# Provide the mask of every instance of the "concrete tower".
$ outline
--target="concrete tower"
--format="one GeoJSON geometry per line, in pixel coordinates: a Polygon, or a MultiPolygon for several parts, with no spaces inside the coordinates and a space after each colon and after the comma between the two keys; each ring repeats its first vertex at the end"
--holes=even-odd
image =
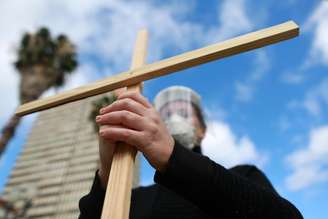
{"type": "MultiPolygon", "coordinates": [[[[25,196],[32,199],[32,207],[28,210],[27,215],[31,218],[40,218],[77,219],[79,213],[78,202],[81,197],[89,192],[98,164],[98,138],[94,130],[93,124],[90,122],[89,117],[92,106],[91,102],[100,97],[98,96],[68,104],[39,113],[27,140],[8,181],[3,194],[5,198],[10,199],[15,191],[22,191],[20,195],[25,196]]],[[[139,180],[138,159],[137,159],[133,184],[136,186],[139,180]]]]}

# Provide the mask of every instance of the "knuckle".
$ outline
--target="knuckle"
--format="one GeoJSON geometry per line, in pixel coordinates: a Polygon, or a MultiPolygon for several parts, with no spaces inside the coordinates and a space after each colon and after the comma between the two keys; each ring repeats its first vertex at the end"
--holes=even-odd
{"type": "Polygon", "coordinates": [[[136,120],[134,116],[131,112],[127,111],[123,111],[121,114],[120,120],[121,122],[122,123],[126,125],[136,122],[134,121],[136,120]]]}
{"type": "Polygon", "coordinates": [[[129,108],[130,104],[130,103],[129,99],[123,99],[121,102],[122,107],[125,108],[129,108]]]}
{"type": "Polygon", "coordinates": [[[125,119],[127,122],[131,122],[132,121],[133,122],[134,121],[134,117],[132,113],[128,111],[126,111],[125,115],[125,119]]]}
{"type": "Polygon", "coordinates": [[[158,126],[160,124],[161,120],[160,118],[156,116],[156,117],[153,118],[153,120],[158,126]]]}
{"type": "Polygon", "coordinates": [[[150,123],[149,126],[149,132],[151,136],[153,136],[157,134],[158,130],[157,125],[150,123]]]}
{"type": "Polygon", "coordinates": [[[126,121],[125,122],[129,120],[130,117],[129,112],[124,110],[124,111],[121,112],[121,116],[120,116],[122,121],[126,121]]]}

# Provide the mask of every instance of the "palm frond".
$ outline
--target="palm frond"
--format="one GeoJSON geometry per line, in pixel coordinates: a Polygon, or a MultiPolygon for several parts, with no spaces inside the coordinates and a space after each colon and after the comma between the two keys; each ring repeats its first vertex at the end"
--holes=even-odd
{"type": "Polygon", "coordinates": [[[104,96],[92,102],[92,109],[89,115],[89,120],[93,123],[95,132],[98,132],[99,130],[99,128],[96,122],[95,121],[96,116],[100,115],[99,114],[99,110],[104,107],[109,105],[116,101],[117,97],[115,96],[113,92],[110,92],[108,96],[104,96]]]}

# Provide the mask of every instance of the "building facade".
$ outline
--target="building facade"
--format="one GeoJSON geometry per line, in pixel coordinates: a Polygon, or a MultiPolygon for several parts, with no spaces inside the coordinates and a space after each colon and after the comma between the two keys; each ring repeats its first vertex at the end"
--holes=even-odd
{"type": "MultiPolygon", "coordinates": [[[[13,199],[14,194],[26,197],[32,200],[32,205],[27,212],[28,218],[57,219],[72,219],[78,218],[79,211],[78,206],[79,199],[84,195],[88,193],[92,184],[98,164],[98,138],[93,125],[89,118],[92,107],[92,101],[100,97],[97,96],[50,109],[40,113],[35,121],[26,143],[16,163],[4,190],[3,196],[7,199],[13,199]]],[[[139,175],[139,163],[137,158],[133,185],[138,185],[139,175]]]]}

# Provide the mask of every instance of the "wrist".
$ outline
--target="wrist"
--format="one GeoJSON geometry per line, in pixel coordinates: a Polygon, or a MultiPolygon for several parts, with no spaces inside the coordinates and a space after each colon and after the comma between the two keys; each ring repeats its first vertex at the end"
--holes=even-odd
{"type": "Polygon", "coordinates": [[[173,138],[173,136],[170,140],[170,142],[168,146],[164,148],[166,149],[164,151],[163,149],[162,157],[162,161],[161,161],[159,166],[157,167],[159,168],[155,168],[160,172],[164,173],[168,165],[170,158],[172,154],[175,142],[173,138]]]}

